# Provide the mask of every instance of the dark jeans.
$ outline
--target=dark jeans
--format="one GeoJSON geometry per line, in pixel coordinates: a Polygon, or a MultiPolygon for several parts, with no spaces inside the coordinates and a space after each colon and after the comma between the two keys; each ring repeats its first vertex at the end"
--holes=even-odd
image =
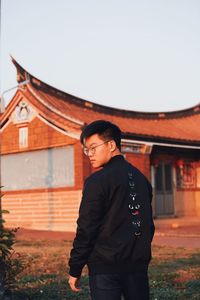
{"type": "Polygon", "coordinates": [[[89,282],[92,300],[122,300],[120,299],[129,300],[149,300],[149,289],[148,278],[147,273],[143,273],[133,274],[134,273],[120,274],[105,274],[89,275],[89,282]],[[122,297],[123,294],[123,299],[122,297]]]}

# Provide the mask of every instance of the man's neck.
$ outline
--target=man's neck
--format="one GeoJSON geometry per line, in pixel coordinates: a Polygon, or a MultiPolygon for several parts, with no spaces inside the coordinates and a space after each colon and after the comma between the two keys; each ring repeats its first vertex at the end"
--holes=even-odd
{"type": "Polygon", "coordinates": [[[122,155],[120,151],[121,150],[116,149],[113,153],[112,151],[112,155],[111,158],[117,156],[118,155],[122,155]]]}

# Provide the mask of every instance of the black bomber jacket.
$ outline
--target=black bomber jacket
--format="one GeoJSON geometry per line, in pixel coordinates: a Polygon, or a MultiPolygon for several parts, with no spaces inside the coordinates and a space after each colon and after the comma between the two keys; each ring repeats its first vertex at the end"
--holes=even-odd
{"type": "Polygon", "coordinates": [[[151,243],[154,233],[154,224],[153,224],[151,203],[152,197],[152,188],[149,182],[143,174],[136,168],[126,161],[122,155],[117,155],[112,158],[102,169],[91,175],[86,179],[84,186],[82,199],[79,211],[79,216],[77,222],[77,230],[69,260],[70,275],[76,277],[80,276],[84,265],[88,264],[89,274],[132,272],[147,269],[151,256],[151,243]]]}

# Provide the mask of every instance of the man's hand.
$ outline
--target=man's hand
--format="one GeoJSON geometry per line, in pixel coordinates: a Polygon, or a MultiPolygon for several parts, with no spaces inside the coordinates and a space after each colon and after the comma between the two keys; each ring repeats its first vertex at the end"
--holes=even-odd
{"type": "Polygon", "coordinates": [[[76,278],[76,277],[69,276],[69,278],[68,282],[70,286],[73,291],[78,292],[82,289],[79,288],[80,281],[80,278],[76,278]]]}

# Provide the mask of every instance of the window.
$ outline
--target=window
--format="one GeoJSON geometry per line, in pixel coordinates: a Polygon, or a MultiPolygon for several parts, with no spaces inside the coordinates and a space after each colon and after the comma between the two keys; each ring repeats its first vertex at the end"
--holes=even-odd
{"type": "Polygon", "coordinates": [[[195,177],[193,165],[190,163],[183,163],[183,164],[177,167],[176,170],[177,187],[182,188],[190,188],[195,186],[195,177]]]}
{"type": "Polygon", "coordinates": [[[26,127],[21,127],[23,128],[19,128],[19,148],[23,148],[28,147],[28,128],[26,127]]]}

